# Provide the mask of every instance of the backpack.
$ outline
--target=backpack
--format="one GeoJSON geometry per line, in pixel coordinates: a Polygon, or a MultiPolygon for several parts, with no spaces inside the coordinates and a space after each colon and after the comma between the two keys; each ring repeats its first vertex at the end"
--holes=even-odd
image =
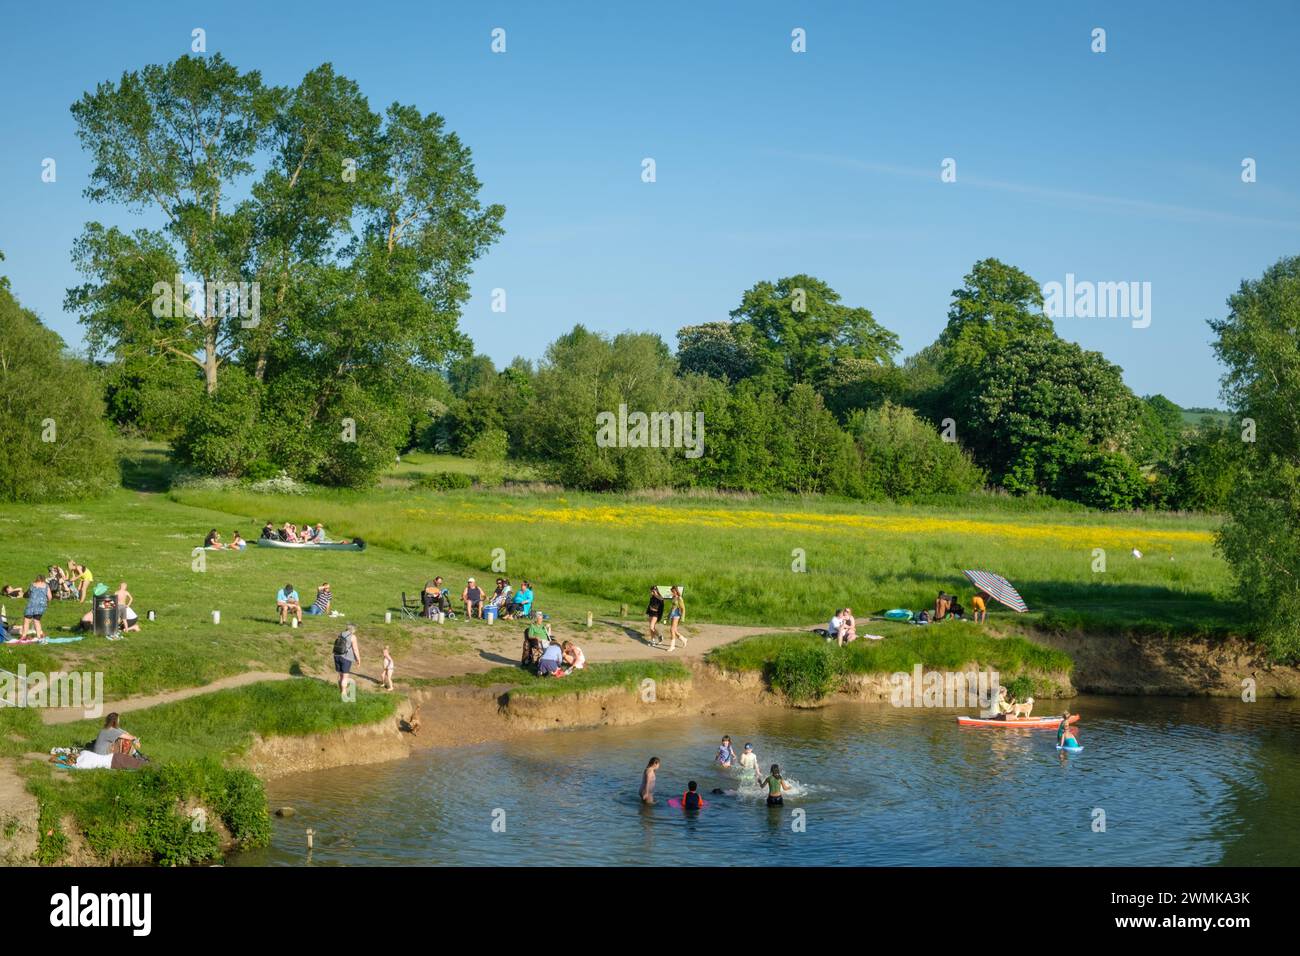
{"type": "Polygon", "coordinates": [[[345,632],[338,635],[335,640],[333,647],[333,652],[336,657],[345,657],[350,651],[350,635],[345,632]]]}

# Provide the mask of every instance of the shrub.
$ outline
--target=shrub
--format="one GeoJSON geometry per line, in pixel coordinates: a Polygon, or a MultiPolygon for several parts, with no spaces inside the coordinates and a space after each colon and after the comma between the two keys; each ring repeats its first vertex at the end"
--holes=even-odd
{"type": "Polygon", "coordinates": [[[842,655],[837,653],[839,649],[825,642],[813,644],[805,643],[787,645],[780,650],[770,664],[768,677],[771,686],[785,694],[792,703],[801,704],[816,703],[838,689],[843,672],[842,655]]]}
{"type": "Polygon", "coordinates": [[[1008,696],[1021,703],[1034,694],[1035,683],[1032,677],[1026,674],[1020,674],[1005,685],[1008,692],[1008,696]]]}
{"type": "Polygon", "coordinates": [[[436,472],[429,474],[421,475],[414,480],[413,484],[417,489],[443,491],[466,489],[472,487],[473,481],[469,475],[457,472],[436,472]]]}
{"type": "Polygon", "coordinates": [[[104,411],[98,375],[87,363],[63,355],[63,341],[20,304],[0,281],[0,432],[5,438],[0,478],[0,500],[17,501],[66,500],[103,493],[120,482],[116,439],[104,411]]]}

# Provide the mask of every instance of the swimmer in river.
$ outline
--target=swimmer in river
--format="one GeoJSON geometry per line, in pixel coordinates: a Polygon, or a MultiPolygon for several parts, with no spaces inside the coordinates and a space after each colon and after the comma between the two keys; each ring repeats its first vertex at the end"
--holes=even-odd
{"type": "Polygon", "coordinates": [[[1057,733],[1057,741],[1058,747],[1069,749],[1074,748],[1079,746],[1078,742],[1069,723],[1070,714],[1067,710],[1061,717],[1061,722],[1058,726],[1057,733]]]}
{"type": "Polygon", "coordinates": [[[723,736],[716,758],[716,761],[724,768],[730,769],[736,757],[730,736],[723,736]]]}
{"type": "Polygon", "coordinates": [[[760,783],[768,788],[768,794],[766,802],[768,806],[783,806],[783,794],[791,789],[790,785],[781,775],[779,764],[772,764],[769,776],[760,783]]]}
{"type": "Polygon", "coordinates": [[[758,769],[758,762],[757,757],[752,748],[752,744],[746,743],[739,758],[739,765],[741,769],[746,775],[752,771],[755,782],[761,785],[761,775],[758,769]]]}
{"type": "Polygon", "coordinates": [[[645,804],[654,804],[654,792],[657,770],[661,763],[659,757],[651,757],[643,774],[639,792],[641,802],[645,804]]]}

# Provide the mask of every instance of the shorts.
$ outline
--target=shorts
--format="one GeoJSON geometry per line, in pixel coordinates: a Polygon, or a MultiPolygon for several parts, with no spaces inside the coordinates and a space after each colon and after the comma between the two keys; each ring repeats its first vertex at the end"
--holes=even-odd
{"type": "Polygon", "coordinates": [[[538,665],[538,672],[539,676],[545,676],[553,674],[559,669],[559,662],[547,660],[541,660],[538,665]]]}
{"type": "Polygon", "coordinates": [[[342,655],[334,655],[335,667],[337,673],[344,674],[350,673],[351,667],[353,662],[348,658],[342,655]]]}
{"type": "Polygon", "coordinates": [[[783,806],[783,797],[780,795],[769,795],[766,802],[768,806],[783,806]]]}
{"type": "Polygon", "coordinates": [[[29,613],[25,612],[23,616],[28,619],[36,621],[40,621],[43,616],[44,611],[39,611],[41,612],[29,613]]]}
{"type": "Polygon", "coordinates": [[[676,619],[682,616],[680,610],[674,609],[670,615],[670,619],[676,619]]]}

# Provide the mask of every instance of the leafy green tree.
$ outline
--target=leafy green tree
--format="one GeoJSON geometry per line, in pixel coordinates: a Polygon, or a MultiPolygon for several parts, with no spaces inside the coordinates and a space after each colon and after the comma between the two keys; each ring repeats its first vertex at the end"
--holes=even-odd
{"type": "Polygon", "coordinates": [[[848,359],[862,359],[879,364],[888,364],[899,348],[897,336],[877,323],[867,308],[843,306],[840,295],[823,281],[801,273],[772,282],[761,281],[743,294],[740,304],[729,316],[744,329],[735,333],[738,341],[749,345],[758,374],[766,374],[771,383],[789,385],[804,383],[816,386],[836,363],[848,359]]]}
{"type": "Polygon", "coordinates": [[[98,494],[118,484],[120,478],[115,437],[104,413],[99,377],[89,364],[64,354],[64,345],[58,335],[41,324],[35,314],[21,307],[8,288],[8,280],[0,281],[0,433],[6,437],[4,453],[0,458],[0,500],[34,502],[66,500],[98,494]]]}
{"type": "Polygon", "coordinates": [[[1300,600],[1300,494],[1300,257],[1287,257],[1268,268],[1260,279],[1245,281],[1228,300],[1229,315],[1209,323],[1216,334],[1214,349],[1227,370],[1222,380],[1224,397],[1242,420],[1241,438],[1253,438],[1235,487],[1226,499],[1228,517],[1218,534],[1218,546],[1233,570],[1238,594],[1251,613],[1263,639],[1279,660],[1300,659],[1300,618],[1293,612],[1300,600]]]}
{"type": "MultiPolygon", "coordinates": [[[[80,313],[93,349],[127,363],[145,357],[198,366],[219,420],[249,400],[296,399],[292,408],[277,404],[251,420],[266,433],[251,440],[297,476],[363,484],[406,443],[422,412],[401,397],[415,379],[469,350],[458,324],[473,261],[501,234],[502,207],[482,205],[469,151],[438,115],[395,103],[381,115],[371,111],[357,85],[323,64],[293,88],[267,87],[255,70],[243,74],[217,54],[124,73],[118,83],[104,83],[72,107],[78,133],[95,162],[87,195],[136,209],[151,205],[163,215],[164,227],[127,232],[90,222],[73,253],[88,282],[68,292],[68,307],[80,313]],[[266,387],[218,400],[219,376],[236,368],[266,387]],[[341,419],[367,424],[354,441],[342,438],[341,419]],[[199,285],[198,295],[174,291],[180,273],[199,285]]],[[[229,474],[229,443],[221,455],[190,454],[192,464],[213,461],[229,474]]],[[[196,431],[188,427],[191,451],[202,446],[196,431]]]]}
{"type": "Polygon", "coordinates": [[[1095,352],[1086,352],[1075,344],[1033,333],[1022,339],[1008,339],[1007,346],[981,363],[979,373],[980,387],[967,415],[960,412],[958,435],[1002,485],[1015,493],[1042,493],[1067,498],[1081,487],[1075,476],[1093,452],[1124,452],[1136,428],[1136,399],[1123,383],[1120,369],[1095,352]]]}
{"type": "Polygon", "coordinates": [[[855,411],[850,416],[845,428],[857,444],[861,459],[861,496],[870,499],[907,499],[932,494],[971,492],[982,484],[982,473],[956,443],[944,441],[932,425],[922,419],[911,409],[885,402],[880,408],[855,411]]]}
{"type": "Polygon", "coordinates": [[[479,483],[489,487],[495,487],[503,481],[509,441],[506,431],[496,428],[490,428],[477,435],[470,443],[467,449],[468,456],[477,463],[479,483]]]}
{"type": "Polygon", "coordinates": [[[961,288],[954,290],[946,327],[940,336],[939,344],[950,353],[951,361],[973,367],[989,355],[1002,350],[1011,342],[1037,336],[1050,337],[1055,335],[1051,319],[1043,313],[1044,299],[1039,283],[1020,269],[991,258],[978,261],[967,275],[961,288]]]}
{"type": "Polygon", "coordinates": [[[1186,510],[1219,512],[1224,509],[1239,480],[1242,468],[1247,462],[1247,444],[1241,440],[1238,428],[1206,418],[1174,451],[1169,472],[1171,488],[1169,506],[1186,510]]]}
{"type": "Polygon", "coordinates": [[[749,337],[749,328],[745,325],[732,322],[711,322],[698,325],[684,327],[677,332],[679,365],[683,373],[696,373],[733,382],[737,382],[754,374],[757,370],[754,352],[755,348],[749,337]]]}

